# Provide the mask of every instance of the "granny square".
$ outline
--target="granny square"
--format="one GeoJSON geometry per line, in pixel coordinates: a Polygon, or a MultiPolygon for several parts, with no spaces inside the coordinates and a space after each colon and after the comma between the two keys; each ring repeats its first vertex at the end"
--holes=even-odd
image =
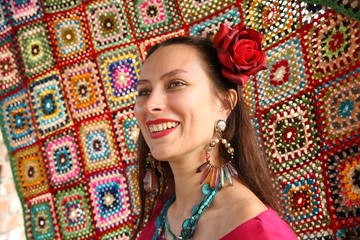
{"type": "Polygon", "coordinates": [[[70,118],[65,100],[63,96],[63,92],[62,87],[60,80],[60,76],[58,71],[52,71],[47,73],[32,81],[29,86],[32,105],[33,110],[35,115],[35,119],[39,133],[43,137],[50,133],[67,126],[72,123],[70,118]]]}
{"type": "Polygon", "coordinates": [[[43,147],[43,151],[45,155],[46,163],[51,185],[55,188],[62,186],[66,184],[72,183],[82,179],[82,167],[80,155],[78,148],[77,140],[75,135],[75,131],[71,128],[63,132],[58,133],[48,138],[44,143],[43,147]]]}
{"type": "Polygon", "coordinates": [[[43,3],[45,8],[45,12],[49,13],[53,13],[71,9],[79,5],[83,1],[79,0],[66,1],[62,0],[44,0],[43,3]]]}
{"type": "Polygon", "coordinates": [[[80,144],[84,159],[85,167],[87,171],[92,171],[97,169],[108,168],[116,166],[119,161],[119,154],[116,147],[114,140],[113,128],[110,120],[103,117],[82,122],[78,132],[81,144],[80,144]]]}
{"type": "Polygon", "coordinates": [[[169,0],[167,1],[163,0],[134,0],[126,2],[130,13],[130,21],[134,30],[136,38],[140,39],[161,34],[175,30],[181,27],[181,23],[178,11],[175,5],[175,0],[169,0]]]}
{"type": "Polygon", "coordinates": [[[104,113],[105,105],[105,101],[98,71],[95,62],[91,60],[85,60],[78,63],[71,64],[64,68],[63,67],[62,76],[64,83],[64,88],[67,94],[66,95],[73,118],[75,121],[79,121],[85,118],[99,114],[104,113]]]}
{"type": "Polygon", "coordinates": [[[27,148],[20,151],[16,152],[13,158],[13,164],[14,176],[18,184],[19,189],[19,193],[25,198],[47,191],[49,188],[47,179],[46,170],[44,165],[40,146],[36,145],[27,148]]]}
{"type": "Polygon", "coordinates": [[[42,8],[41,4],[39,0],[27,0],[23,1],[13,0],[6,0],[6,4],[8,8],[9,14],[14,25],[18,25],[27,21],[37,19],[43,16],[42,8]]]}
{"type": "Polygon", "coordinates": [[[75,187],[57,191],[55,196],[55,200],[57,212],[58,219],[60,224],[60,228],[62,233],[62,238],[66,240],[75,239],[84,239],[92,235],[94,231],[92,221],[88,199],[86,187],[81,184],[75,187]]]}
{"type": "Polygon", "coordinates": [[[5,9],[5,4],[0,4],[0,34],[4,33],[10,29],[10,25],[7,19],[5,9]]]}
{"type": "Polygon", "coordinates": [[[296,94],[301,90],[305,88],[307,83],[307,76],[305,72],[304,60],[302,48],[300,44],[300,36],[297,35],[278,45],[271,51],[267,51],[267,65],[268,69],[261,71],[257,74],[260,107],[263,109],[268,108],[277,103],[284,100],[289,97],[296,94]]]}
{"type": "Polygon", "coordinates": [[[7,34],[2,38],[0,38],[0,96],[5,93],[16,88],[23,82],[19,69],[19,62],[17,58],[13,43],[14,39],[11,34],[7,34]]]}
{"type": "Polygon", "coordinates": [[[48,193],[31,199],[27,202],[26,207],[26,211],[25,218],[27,222],[27,233],[30,238],[36,240],[60,240],[60,233],[58,228],[58,224],[56,219],[54,202],[52,194],[48,193]]]}
{"type": "Polygon", "coordinates": [[[110,172],[103,172],[99,174],[94,175],[90,177],[89,186],[90,196],[92,203],[92,207],[94,215],[95,224],[97,228],[101,231],[115,227],[128,221],[131,214],[131,211],[129,201],[128,187],[126,181],[126,179],[122,172],[118,169],[110,172]]]}
{"type": "Polygon", "coordinates": [[[128,180],[129,196],[130,198],[132,215],[136,217],[140,214],[140,201],[139,190],[138,175],[139,171],[137,163],[133,165],[129,165],[126,169],[126,173],[128,180]]]}
{"type": "Polygon", "coordinates": [[[319,139],[318,138],[316,129],[312,104],[312,100],[309,95],[303,95],[277,107],[270,109],[270,111],[263,115],[261,124],[263,127],[263,134],[265,151],[269,160],[269,166],[272,171],[281,171],[295,167],[316,157],[320,148],[317,143],[319,139]]]}
{"type": "Polygon", "coordinates": [[[107,51],[98,56],[97,60],[100,70],[102,81],[104,85],[109,107],[112,111],[127,107],[135,103],[136,95],[136,85],[139,78],[139,72],[141,61],[137,46],[133,45],[129,45],[129,46],[116,50],[107,51]]]}
{"type": "Polygon", "coordinates": [[[0,115],[1,123],[3,126],[3,135],[7,141],[8,146],[10,151],[13,151],[23,147],[28,146],[32,144],[37,140],[37,136],[35,130],[30,110],[28,96],[26,89],[27,88],[23,88],[16,93],[5,98],[0,102],[0,115]]]}
{"type": "Polygon", "coordinates": [[[296,232],[311,228],[319,228],[328,225],[329,216],[327,211],[326,202],[323,179],[321,172],[322,169],[320,161],[315,161],[301,167],[282,174],[276,177],[282,201],[283,211],[285,219],[296,232]]]}
{"type": "Polygon", "coordinates": [[[49,41],[47,29],[43,22],[39,22],[34,24],[23,26],[19,29],[16,35],[18,43],[20,48],[25,74],[27,77],[31,77],[44,71],[54,66],[55,62],[53,58],[53,53],[49,41]]]}
{"type": "Polygon", "coordinates": [[[130,29],[130,27],[123,4],[127,2],[111,1],[97,1],[92,3],[87,6],[87,13],[95,45],[95,50],[100,50],[121,44],[127,43],[132,40],[132,35],[130,29]]]}
{"type": "Polygon", "coordinates": [[[122,159],[126,164],[133,163],[135,162],[137,149],[136,143],[138,138],[140,129],[139,128],[132,109],[129,109],[124,111],[116,113],[113,118],[114,124],[116,129],[116,133],[117,141],[120,147],[122,159]]]}

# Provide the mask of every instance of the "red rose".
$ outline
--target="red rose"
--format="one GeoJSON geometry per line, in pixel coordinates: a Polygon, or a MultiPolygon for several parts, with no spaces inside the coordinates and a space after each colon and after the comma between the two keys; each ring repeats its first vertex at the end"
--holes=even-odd
{"type": "Polygon", "coordinates": [[[219,59],[223,66],[222,73],[224,77],[233,82],[242,86],[246,83],[251,75],[253,75],[259,71],[267,68],[266,63],[266,55],[262,50],[262,43],[263,35],[252,29],[246,29],[243,22],[242,22],[234,27],[234,29],[230,29],[223,24],[221,24],[218,32],[214,38],[214,44],[217,50],[219,59]]]}

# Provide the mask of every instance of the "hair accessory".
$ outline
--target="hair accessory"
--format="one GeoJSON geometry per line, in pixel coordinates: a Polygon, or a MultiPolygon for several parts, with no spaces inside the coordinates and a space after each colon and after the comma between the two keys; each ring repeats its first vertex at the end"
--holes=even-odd
{"type": "Polygon", "coordinates": [[[146,173],[144,179],[144,188],[147,193],[151,192],[155,190],[158,184],[157,179],[158,176],[160,176],[160,172],[158,170],[156,165],[155,160],[152,156],[151,153],[148,153],[148,155],[146,159],[146,173]]]}
{"type": "Polygon", "coordinates": [[[229,80],[239,85],[243,86],[248,80],[251,75],[253,75],[259,71],[267,68],[266,63],[266,55],[262,49],[262,43],[263,35],[257,31],[252,29],[246,29],[244,23],[242,22],[231,29],[222,23],[218,32],[215,36],[213,41],[218,53],[218,57],[223,66],[222,71],[222,75],[229,80]]]}
{"type": "Polygon", "coordinates": [[[213,147],[215,147],[217,143],[221,142],[225,147],[230,155],[230,158],[233,159],[234,157],[234,150],[231,146],[226,139],[222,138],[222,134],[226,128],[226,122],[222,120],[218,120],[215,126],[215,131],[219,133],[220,137],[212,141],[211,141],[205,151],[205,156],[206,162],[202,164],[198,167],[196,172],[198,173],[202,172],[203,174],[199,183],[202,184],[205,182],[209,182],[211,188],[218,188],[219,180],[222,187],[226,184],[224,182],[228,180],[230,185],[233,185],[232,177],[237,177],[238,175],[236,169],[232,166],[230,161],[220,166],[216,166],[210,163],[210,155],[209,153],[213,147]]]}

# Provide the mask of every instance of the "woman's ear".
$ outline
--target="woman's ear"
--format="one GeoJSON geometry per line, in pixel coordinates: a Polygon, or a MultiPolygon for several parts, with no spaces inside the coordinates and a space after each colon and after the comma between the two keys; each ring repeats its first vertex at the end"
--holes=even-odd
{"type": "Polygon", "coordinates": [[[238,95],[236,90],[234,89],[230,89],[229,91],[222,96],[222,108],[223,112],[226,116],[226,119],[230,114],[232,110],[233,110],[237,103],[238,99],[238,95]]]}

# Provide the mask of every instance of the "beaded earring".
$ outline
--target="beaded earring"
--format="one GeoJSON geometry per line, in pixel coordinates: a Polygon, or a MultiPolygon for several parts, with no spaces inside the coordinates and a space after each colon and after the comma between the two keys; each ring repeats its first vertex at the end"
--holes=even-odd
{"type": "Polygon", "coordinates": [[[232,177],[238,178],[238,174],[235,168],[232,165],[230,160],[228,162],[219,166],[216,166],[210,163],[210,152],[212,148],[216,146],[217,143],[221,142],[225,147],[230,155],[231,161],[234,157],[234,150],[231,146],[226,139],[222,138],[222,134],[226,128],[226,122],[220,119],[215,125],[215,132],[219,133],[219,137],[213,141],[211,141],[205,151],[205,156],[206,162],[200,165],[197,169],[196,173],[203,173],[200,182],[201,185],[208,179],[211,188],[217,188],[220,180],[221,185],[223,188],[227,180],[232,187],[233,183],[232,177]]]}
{"type": "Polygon", "coordinates": [[[152,156],[151,153],[148,153],[148,155],[146,159],[146,173],[144,179],[144,188],[147,193],[151,192],[155,190],[158,184],[157,180],[157,176],[160,176],[160,174],[158,170],[156,165],[155,160],[152,156]]]}

